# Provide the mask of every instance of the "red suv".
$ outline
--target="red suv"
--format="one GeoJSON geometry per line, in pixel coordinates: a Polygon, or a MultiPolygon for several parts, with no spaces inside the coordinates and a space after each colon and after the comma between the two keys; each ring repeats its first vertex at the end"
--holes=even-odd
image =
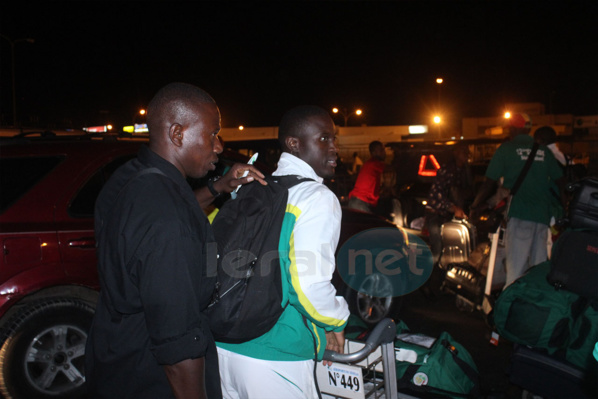
{"type": "Polygon", "coordinates": [[[140,146],[139,142],[108,141],[70,138],[51,139],[11,139],[0,141],[0,241],[2,248],[0,264],[0,391],[5,397],[20,398],[54,397],[65,394],[71,395],[82,389],[85,381],[83,366],[84,347],[97,296],[98,283],[93,225],[93,212],[96,198],[106,180],[115,169],[134,156],[140,146]]]}

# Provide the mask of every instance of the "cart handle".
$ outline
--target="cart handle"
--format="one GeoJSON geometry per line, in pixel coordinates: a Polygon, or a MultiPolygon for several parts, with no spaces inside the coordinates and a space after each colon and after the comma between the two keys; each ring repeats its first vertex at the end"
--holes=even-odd
{"type": "Polygon", "coordinates": [[[356,352],[347,354],[343,354],[329,350],[325,350],[323,360],[326,360],[343,363],[353,363],[358,362],[364,359],[381,344],[391,343],[394,341],[396,333],[396,326],[393,320],[389,318],[385,318],[379,322],[371,332],[368,337],[363,348],[356,352]]]}

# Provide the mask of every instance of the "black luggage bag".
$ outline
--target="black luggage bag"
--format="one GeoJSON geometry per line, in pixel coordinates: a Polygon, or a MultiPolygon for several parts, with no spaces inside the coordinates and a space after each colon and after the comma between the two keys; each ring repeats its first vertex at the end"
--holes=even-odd
{"type": "Polygon", "coordinates": [[[586,298],[591,299],[598,298],[598,231],[576,230],[565,230],[554,244],[551,259],[551,269],[547,277],[548,282],[558,289],[565,289],[586,298]]]}
{"type": "Polygon", "coordinates": [[[545,399],[556,398],[560,399],[564,398],[589,399],[598,397],[598,384],[596,383],[598,362],[595,363],[596,368],[584,372],[572,365],[540,350],[521,345],[515,344],[509,368],[509,379],[511,383],[545,399]]]}
{"type": "Polygon", "coordinates": [[[598,178],[592,177],[588,177],[568,185],[567,190],[573,194],[568,207],[568,215],[569,227],[575,229],[583,228],[598,231],[598,178]]]}
{"type": "Polygon", "coordinates": [[[445,279],[442,286],[444,290],[451,292],[468,302],[470,307],[474,307],[482,303],[484,293],[486,278],[477,267],[473,266],[467,262],[461,263],[452,263],[447,266],[445,279]]]}

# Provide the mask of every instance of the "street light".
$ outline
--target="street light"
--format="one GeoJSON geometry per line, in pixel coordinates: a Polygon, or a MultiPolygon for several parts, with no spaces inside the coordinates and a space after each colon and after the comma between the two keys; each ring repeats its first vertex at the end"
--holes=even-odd
{"type": "Polygon", "coordinates": [[[437,125],[438,135],[439,140],[441,137],[441,128],[440,126],[442,121],[440,116],[439,115],[435,115],[433,118],[433,122],[437,125]]]}
{"type": "Polygon", "coordinates": [[[15,71],[15,60],[14,47],[16,43],[21,42],[25,42],[33,44],[35,41],[31,38],[27,38],[12,40],[6,36],[0,33],[0,35],[3,39],[7,40],[10,45],[11,49],[11,64],[12,72],[11,70],[12,90],[12,97],[13,125],[16,126],[17,124],[16,98],[15,71]]]}
{"type": "Polygon", "coordinates": [[[351,113],[348,113],[346,108],[342,108],[342,110],[336,107],[335,106],[332,110],[333,113],[342,115],[344,119],[344,126],[347,126],[347,123],[350,116],[355,115],[360,116],[364,113],[361,109],[357,109],[351,113]]]}
{"type": "Polygon", "coordinates": [[[140,108],[139,110],[135,112],[132,118],[132,123],[135,124],[139,122],[139,121],[143,123],[145,119],[146,113],[147,113],[146,109],[140,108]]]}

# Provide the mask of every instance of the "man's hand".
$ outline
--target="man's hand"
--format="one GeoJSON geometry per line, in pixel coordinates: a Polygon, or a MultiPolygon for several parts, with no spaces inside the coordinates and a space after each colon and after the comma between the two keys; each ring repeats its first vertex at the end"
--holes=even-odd
{"type": "MultiPolygon", "coordinates": [[[[251,165],[240,163],[235,163],[225,175],[213,183],[213,189],[219,193],[231,193],[239,185],[250,183],[255,180],[259,181],[263,185],[267,185],[264,174],[260,172],[257,168],[251,165]],[[248,172],[247,176],[243,177],[246,171],[248,172]]],[[[207,187],[203,187],[195,190],[195,196],[201,208],[205,208],[213,202],[214,197],[207,187]]]]}
{"type": "MultiPolygon", "coordinates": [[[[344,331],[339,332],[326,332],[326,349],[336,352],[340,353],[344,353],[344,346],[345,340],[344,335],[344,331]]],[[[332,362],[324,360],[322,365],[328,366],[332,365],[332,362]]]]}
{"type": "Polygon", "coordinates": [[[226,174],[214,183],[214,189],[221,193],[230,193],[235,190],[237,186],[249,183],[255,180],[259,181],[263,185],[268,185],[264,179],[264,174],[260,172],[257,168],[251,165],[236,162],[226,174]],[[248,172],[247,176],[243,177],[246,171],[248,172]]]}
{"type": "Polygon", "coordinates": [[[460,219],[467,219],[467,216],[464,211],[460,207],[456,206],[454,206],[454,217],[460,219]]]}

